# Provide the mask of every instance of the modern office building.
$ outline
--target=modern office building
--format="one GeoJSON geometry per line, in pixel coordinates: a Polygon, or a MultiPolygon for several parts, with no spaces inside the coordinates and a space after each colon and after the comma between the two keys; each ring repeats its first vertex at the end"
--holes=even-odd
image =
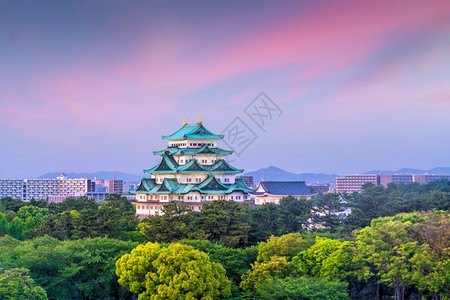
{"type": "Polygon", "coordinates": [[[369,182],[375,185],[382,185],[386,188],[388,184],[393,183],[399,184],[400,183],[410,183],[415,182],[421,184],[427,184],[433,181],[443,179],[450,180],[450,175],[437,175],[415,174],[381,174],[377,175],[371,174],[359,174],[355,175],[347,175],[343,178],[336,178],[336,192],[345,193],[361,192],[363,185],[369,182]]]}
{"type": "MultiPolygon", "coordinates": [[[[58,178],[60,186],[59,187],[59,191],[58,195],[67,197],[72,196],[83,196],[92,189],[92,181],[86,178],[70,179],[63,173],[58,178]]],[[[95,189],[95,182],[94,184],[94,191],[95,189]]]]}
{"type": "Polygon", "coordinates": [[[62,174],[56,178],[46,179],[0,179],[0,198],[6,197],[10,197],[15,199],[19,199],[23,201],[30,201],[31,199],[40,200],[49,200],[49,202],[60,202],[67,197],[72,196],[83,196],[90,192],[92,188],[95,190],[95,184],[91,180],[86,178],[72,179],[67,178],[64,174],[62,174]]]}
{"type": "Polygon", "coordinates": [[[402,174],[380,174],[379,176],[380,180],[380,184],[386,187],[390,183],[407,183],[414,182],[414,175],[402,174]]]}
{"type": "Polygon", "coordinates": [[[200,210],[203,204],[218,199],[241,201],[249,200],[248,193],[251,189],[245,184],[244,180],[235,178],[236,174],[244,172],[232,166],[223,159],[234,151],[218,148],[217,142],[225,136],[213,133],[204,127],[201,119],[197,124],[188,124],[184,121],[182,127],[173,134],[161,137],[169,143],[167,149],[152,152],[161,157],[161,163],[143,172],[149,174],[151,178],[143,178],[138,188],[129,192],[136,194],[136,204],[137,214],[142,217],[161,213],[162,206],[171,202],[188,204],[191,210],[200,210]]]}
{"type": "Polygon", "coordinates": [[[113,193],[122,194],[124,190],[124,181],[122,180],[116,179],[106,180],[106,191],[110,193],[113,193]]]}
{"type": "Polygon", "coordinates": [[[23,197],[24,180],[22,179],[0,179],[0,199],[6,197],[10,197],[14,199],[22,199],[23,197]]]}
{"type": "Polygon", "coordinates": [[[31,199],[40,200],[46,200],[48,196],[52,195],[59,195],[60,187],[61,183],[59,179],[24,179],[23,197],[22,198],[23,201],[30,201],[31,199]]]}
{"type": "Polygon", "coordinates": [[[347,175],[341,178],[336,178],[336,192],[341,193],[345,193],[362,192],[362,186],[367,183],[371,183],[375,185],[379,185],[379,176],[375,174],[357,174],[353,175],[347,175]]]}
{"type": "Polygon", "coordinates": [[[280,199],[287,196],[292,196],[298,199],[303,197],[309,199],[313,196],[318,194],[312,192],[306,185],[304,181],[261,181],[258,187],[255,191],[249,194],[255,199],[255,205],[261,205],[266,203],[270,203],[279,204],[280,199]]]}

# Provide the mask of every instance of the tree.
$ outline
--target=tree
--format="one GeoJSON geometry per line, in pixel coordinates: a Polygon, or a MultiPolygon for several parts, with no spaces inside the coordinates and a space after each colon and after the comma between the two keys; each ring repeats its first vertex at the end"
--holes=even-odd
{"type": "Polygon", "coordinates": [[[437,299],[439,294],[446,295],[450,294],[450,253],[448,249],[450,238],[450,216],[448,212],[438,211],[429,213],[420,213],[420,217],[423,218],[423,222],[418,222],[413,225],[413,234],[416,235],[418,241],[421,245],[419,249],[414,255],[412,259],[413,271],[413,281],[420,292],[427,290],[433,292],[433,298],[437,299]]]}
{"type": "Polygon", "coordinates": [[[248,222],[249,216],[249,206],[246,204],[238,203],[234,201],[222,200],[216,200],[203,205],[200,215],[199,223],[204,232],[207,234],[209,240],[232,248],[237,247],[243,247],[247,245],[249,226],[248,222]]]}
{"type": "Polygon", "coordinates": [[[236,284],[239,285],[242,275],[246,273],[251,268],[251,264],[256,260],[258,254],[258,250],[257,246],[253,246],[241,249],[240,248],[236,249],[226,247],[219,245],[207,240],[183,240],[179,242],[191,246],[195,249],[204,252],[209,256],[211,261],[219,263],[225,268],[227,277],[236,284]]]}
{"type": "Polygon", "coordinates": [[[278,223],[280,224],[280,232],[283,234],[295,232],[300,232],[304,231],[308,228],[309,224],[312,215],[313,201],[305,198],[298,199],[292,196],[288,196],[281,199],[279,204],[280,214],[280,219],[278,223]]]}
{"type": "Polygon", "coordinates": [[[73,234],[78,239],[89,237],[95,237],[99,236],[99,228],[98,215],[98,211],[90,209],[82,209],[80,213],[73,219],[73,227],[74,225],[73,234]]]}
{"type": "Polygon", "coordinates": [[[17,212],[22,206],[26,206],[28,204],[18,199],[14,199],[10,197],[5,197],[0,200],[0,212],[4,212],[8,211],[17,212]]]}
{"type": "MultiPolygon", "coordinates": [[[[376,275],[380,277],[378,281],[394,288],[396,300],[403,300],[405,288],[412,283],[412,259],[415,253],[420,250],[419,244],[408,233],[411,220],[402,223],[402,220],[395,220],[391,217],[373,219],[370,227],[363,228],[356,233],[357,241],[357,253],[359,257],[374,265],[376,270],[376,275]]],[[[366,266],[366,276],[370,274],[370,269],[366,266]]],[[[416,216],[410,215],[414,218],[416,216]]]]}
{"type": "Polygon", "coordinates": [[[119,259],[116,263],[116,273],[119,278],[119,284],[130,289],[130,291],[139,294],[138,299],[217,299],[231,294],[230,289],[230,282],[225,275],[225,271],[221,265],[217,263],[211,263],[207,254],[203,252],[196,250],[189,246],[177,244],[172,244],[167,247],[162,247],[158,243],[149,243],[137,246],[130,254],[126,254],[119,259]]]}
{"type": "Polygon", "coordinates": [[[61,241],[47,236],[21,242],[9,236],[0,238],[0,267],[7,268],[25,267],[30,270],[30,274],[35,280],[37,284],[46,290],[50,299],[67,299],[68,297],[76,299],[108,299],[113,297],[117,299],[130,299],[131,295],[125,291],[118,283],[115,273],[115,261],[124,254],[132,250],[138,244],[133,242],[116,240],[105,238],[86,239],[71,241],[61,241]]]}
{"type": "Polygon", "coordinates": [[[119,298],[124,296],[124,291],[122,291],[115,274],[115,263],[121,256],[130,251],[137,246],[137,243],[106,238],[96,238],[92,239],[88,238],[82,240],[68,241],[61,244],[70,254],[66,259],[71,263],[65,267],[62,273],[62,280],[70,284],[71,290],[71,294],[82,299],[106,299],[113,296],[119,298]]]}
{"type": "Polygon", "coordinates": [[[26,218],[24,225],[24,229],[23,234],[25,238],[30,238],[33,234],[36,227],[36,223],[35,219],[31,216],[30,216],[26,218]]]}
{"type": "Polygon", "coordinates": [[[259,242],[267,240],[271,235],[279,235],[281,234],[279,221],[281,220],[279,205],[272,203],[266,203],[256,207],[251,210],[250,225],[248,243],[251,245],[255,245],[259,242]]]}
{"type": "Polygon", "coordinates": [[[49,209],[54,213],[61,213],[61,212],[74,210],[80,212],[84,209],[93,210],[93,211],[97,211],[99,206],[98,205],[95,201],[94,199],[89,199],[88,197],[84,196],[79,198],[74,198],[68,197],[65,201],[58,203],[53,203],[49,204],[49,209]]]}
{"type": "Polygon", "coordinates": [[[15,217],[11,222],[9,228],[9,234],[13,237],[17,239],[23,239],[24,236],[23,235],[24,228],[23,227],[23,221],[19,217],[15,217]]]}
{"type": "Polygon", "coordinates": [[[376,186],[370,183],[368,183],[363,186],[363,192],[359,194],[356,194],[354,205],[351,216],[346,222],[352,223],[350,227],[354,229],[355,228],[359,228],[369,226],[372,219],[386,216],[395,214],[391,209],[391,203],[389,203],[388,194],[388,190],[381,185],[376,186]]]}
{"type": "Polygon", "coordinates": [[[48,214],[49,216],[49,210],[46,208],[40,208],[36,206],[30,205],[26,206],[21,207],[17,213],[17,217],[21,218],[24,222],[25,222],[28,217],[32,217],[35,221],[35,226],[39,226],[41,222],[45,219],[48,214]]]}
{"type": "Polygon", "coordinates": [[[110,194],[105,200],[104,204],[99,208],[98,219],[99,235],[108,237],[127,240],[136,238],[136,235],[133,236],[133,232],[137,234],[137,226],[139,222],[134,205],[129,202],[126,198],[116,194],[110,194]]]}
{"type": "Polygon", "coordinates": [[[345,211],[346,207],[343,202],[339,195],[334,193],[328,193],[324,195],[320,195],[315,199],[314,216],[315,222],[323,226],[327,230],[332,233],[335,233],[339,228],[341,224],[341,218],[338,213],[345,211]]]}
{"type": "Polygon", "coordinates": [[[288,278],[270,278],[260,284],[257,291],[258,295],[258,299],[271,299],[314,300],[318,299],[329,300],[340,300],[349,299],[346,289],[348,284],[344,282],[331,281],[321,278],[297,277],[299,278],[286,277],[288,278]]]}
{"type": "Polygon", "coordinates": [[[285,278],[291,276],[295,277],[304,275],[304,271],[299,268],[297,264],[291,261],[288,261],[286,257],[278,256],[272,256],[269,261],[265,261],[263,262],[257,261],[252,265],[252,269],[242,276],[242,280],[240,286],[244,291],[251,292],[255,292],[260,284],[269,278],[285,278]]]}
{"type": "Polygon", "coordinates": [[[289,261],[301,251],[308,247],[308,243],[305,241],[300,233],[291,233],[279,237],[271,236],[266,242],[262,242],[259,244],[259,248],[257,260],[260,261],[268,261],[274,256],[285,257],[289,261]]]}
{"type": "Polygon", "coordinates": [[[168,243],[184,239],[206,239],[206,236],[204,232],[196,226],[197,219],[199,218],[199,212],[194,212],[185,204],[170,203],[163,206],[162,215],[151,215],[144,219],[138,226],[139,230],[146,240],[151,242],[168,243]]]}
{"type": "Polygon", "coordinates": [[[290,276],[303,275],[303,271],[299,268],[297,263],[292,262],[292,258],[298,254],[302,250],[306,248],[308,244],[302,237],[300,233],[292,233],[277,237],[272,236],[265,242],[260,243],[259,246],[257,261],[252,265],[252,269],[242,276],[242,280],[240,285],[243,290],[255,292],[259,284],[270,277],[279,278],[284,278],[290,276]]]}
{"type": "Polygon", "coordinates": [[[34,281],[29,275],[29,270],[22,268],[15,268],[8,270],[4,270],[0,268],[0,299],[20,299],[41,300],[48,299],[46,291],[40,286],[36,286],[34,281]]]}
{"type": "Polygon", "coordinates": [[[2,236],[8,233],[8,229],[9,223],[5,214],[1,213],[0,214],[0,236],[2,236]]]}

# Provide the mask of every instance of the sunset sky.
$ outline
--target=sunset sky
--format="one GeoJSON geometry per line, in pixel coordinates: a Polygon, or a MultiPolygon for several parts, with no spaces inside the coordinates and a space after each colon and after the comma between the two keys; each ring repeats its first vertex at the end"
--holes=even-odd
{"type": "Polygon", "coordinates": [[[0,1],[0,177],[32,177],[55,171],[75,172],[118,171],[137,174],[159,162],[151,151],[163,149],[166,144],[160,136],[171,134],[182,126],[183,119],[195,124],[201,116],[206,127],[219,134],[238,116],[258,137],[241,155],[232,157],[234,166],[250,171],[274,165],[292,172],[355,173],[376,169],[393,170],[404,167],[427,169],[450,165],[450,1],[379,1],[35,1],[0,1]],[[243,111],[262,91],[282,110],[261,129],[243,111]]]}

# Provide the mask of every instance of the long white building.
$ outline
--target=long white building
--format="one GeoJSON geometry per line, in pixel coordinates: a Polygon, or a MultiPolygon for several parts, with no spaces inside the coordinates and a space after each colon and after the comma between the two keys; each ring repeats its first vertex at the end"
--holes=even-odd
{"type": "Polygon", "coordinates": [[[0,198],[6,197],[10,197],[15,199],[19,199],[23,201],[30,201],[31,199],[40,200],[46,200],[59,199],[54,201],[59,203],[61,197],[78,196],[86,195],[90,191],[91,180],[86,178],[74,179],[69,179],[63,174],[57,178],[47,179],[0,179],[0,198]]]}

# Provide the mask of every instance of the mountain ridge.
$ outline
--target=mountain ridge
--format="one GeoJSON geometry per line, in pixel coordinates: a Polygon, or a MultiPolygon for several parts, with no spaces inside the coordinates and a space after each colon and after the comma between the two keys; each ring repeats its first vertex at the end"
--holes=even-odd
{"type": "MultiPolygon", "coordinates": [[[[254,176],[254,183],[259,183],[262,179],[266,180],[289,181],[304,181],[309,184],[319,184],[334,183],[337,176],[338,177],[343,177],[344,175],[335,174],[315,173],[308,172],[306,173],[293,173],[274,166],[270,166],[266,168],[261,168],[257,170],[244,173],[245,176],[254,176]]],[[[139,182],[145,175],[130,174],[118,171],[100,171],[98,172],[87,172],[75,173],[73,172],[65,173],[68,178],[84,178],[94,179],[95,177],[105,179],[122,179],[126,182],[133,183],[139,182]]],[[[427,170],[409,168],[402,168],[394,171],[388,170],[373,170],[359,174],[429,174],[450,175],[450,167],[437,167],[427,170]]],[[[49,172],[36,178],[55,178],[63,172],[49,172]]]]}

